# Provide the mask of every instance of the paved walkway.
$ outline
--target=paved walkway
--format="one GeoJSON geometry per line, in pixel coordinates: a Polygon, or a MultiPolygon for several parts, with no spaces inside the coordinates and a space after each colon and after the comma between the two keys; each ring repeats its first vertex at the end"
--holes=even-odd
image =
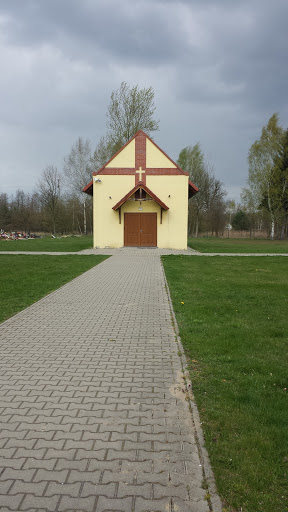
{"type": "Polygon", "coordinates": [[[49,255],[53,256],[72,255],[107,255],[111,256],[115,255],[130,256],[152,256],[156,257],[164,255],[178,255],[195,256],[210,257],[214,256],[233,257],[242,257],[252,256],[256,257],[271,256],[284,256],[288,257],[288,253],[201,253],[193,249],[189,248],[186,250],[164,249],[154,248],[124,247],[115,249],[110,248],[98,249],[87,249],[77,252],[49,252],[15,251],[0,251],[0,255],[3,254],[38,255],[49,255]]]}
{"type": "Polygon", "coordinates": [[[214,491],[213,480],[202,441],[198,415],[189,386],[185,385],[171,308],[160,260],[153,251],[137,251],[144,257],[135,257],[135,252],[119,251],[112,257],[5,322],[1,326],[1,391],[0,511],[54,512],[59,511],[90,512],[220,512],[221,503],[214,491]],[[208,490],[203,489],[206,478],[208,490]],[[211,499],[205,499],[209,491],[211,499]]]}

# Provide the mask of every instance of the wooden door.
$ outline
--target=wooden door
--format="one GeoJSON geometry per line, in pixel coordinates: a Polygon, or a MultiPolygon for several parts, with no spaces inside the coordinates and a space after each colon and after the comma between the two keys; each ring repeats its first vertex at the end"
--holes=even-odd
{"type": "Polygon", "coordinates": [[[157,247],[157,213],[144,213],[140,215],[140,246],[149,247],[157,247]]]}
{"type": "Polygon", "coordinates": [[[140,214],[136,213],[125,213],[124,216],[124,246],[140,246],[140,214]]]}
{"type": "Polygon", "coordinates": [[[157,246],[157,213],[124,213],[124,246],[132,246],[153,247],[157,246]]]}

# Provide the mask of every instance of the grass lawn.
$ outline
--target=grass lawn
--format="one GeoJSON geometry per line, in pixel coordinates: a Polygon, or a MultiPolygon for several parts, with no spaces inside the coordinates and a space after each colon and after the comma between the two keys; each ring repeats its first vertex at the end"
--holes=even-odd
{"type": "Polygon", "coordinates": [[[26,251],[61,252],[77,252],[85,249],[92,248],[93,242],[93,236],[84,236],[78,237],[74,237],[60,238],[56,238],[46,237],[38,239],[9,240],[0,240],[0,251],[26,251]]]}
{"type": "Polygon", "coordinates": [[[185,256],[165,256],[163,260],[164,266],[193,384],[193,388],[203,425],[205,440],[216,479],[218,490],[225,505],[224,511],[261,512],[288,512],[287,482],[288,470],[288,402],[287,398],[288,378],[287,364],[288,318],[287,310],[288,300],[288,262],[285,258],[215,257],[210,259],[185,256]]]}
{"type": "Polygon", "coordinates": [[[107,258],[107,256],[77,256],[69,255],[65,256],[25,255],[4,255],[0,255],[1,276],[0,299],[0,322],[1,322],[35,302],[47,294],[63,285],[80,274],[86,271],[107,258]]]}
{"type": "Polygon", "coordinates": [[[188,246],[202,253],[258,253],[288,253],[288,240],[281,241],[279,240],[270,241],[272,240],[234,239],[222,239],[212,237],[214,238],[188,238],[188,246]]]}

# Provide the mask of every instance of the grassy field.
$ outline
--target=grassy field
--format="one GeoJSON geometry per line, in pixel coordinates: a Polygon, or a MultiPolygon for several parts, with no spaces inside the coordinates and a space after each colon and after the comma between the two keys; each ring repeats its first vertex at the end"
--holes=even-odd
{"type": "Polygon", "coordinates": [[[188,238],[188,246],[202,253],[258,253],[288,253],[288,240],[283,241],[277,240],[272,241],[270,240],[230,239],[222,239],[212,237],[214,238],[188,238]]]}
{"type": "Polygon", "coordinates": [[[88,248],[92,248],[93,242],[93,236],[84,236],[78,237],[74,237],[56,238],[46,237],[38,239],[8,240],[10,241],[0,240],[0,251],[29,251],[33,252],[37,251],[50,252],[77,252],[88,248]]]}
{"type": "Polygon", "coordinates": [[[219,493],[225,505],[224,511],[259,512],[287,512],[288,418],[287,382],[288,298],[288,262],[286,258],[252,257],[241,258],[217,257],[212,259],[183,256],[166,256],[163,260],[182,340],[187,358],[195,395],[201,418],[207,447],[215,475],[219,493]]]}
{"type": "Polygon", "coordinates": [[[4,255],[0,255],[1,276],[0,299],[0,322],[20,311],[41,298],[102,261],[108,257],[104,256],[77,256],[69,255],[65,256],[25,255],[4,255]]]}

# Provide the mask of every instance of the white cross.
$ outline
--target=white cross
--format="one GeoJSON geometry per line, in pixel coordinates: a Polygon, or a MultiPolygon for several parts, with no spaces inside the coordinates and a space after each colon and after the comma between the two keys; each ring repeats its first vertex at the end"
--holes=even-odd
{"type": "Polygon", "coordinates": [[[145,173],[145,171],[144,169],[143,171],[141,166],[138,168],[140,169],[135,172],[139,174],[139,181],[142,181],[142,173],[145,173]]]}

